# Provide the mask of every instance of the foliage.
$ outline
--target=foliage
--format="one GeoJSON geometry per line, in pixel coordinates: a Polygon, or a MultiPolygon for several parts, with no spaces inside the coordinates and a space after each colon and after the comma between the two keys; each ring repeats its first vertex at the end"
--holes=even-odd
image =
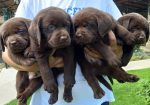
{"type": "Polygon", "coordinates": [[[119,83],[116,81],[114,82],[113,89],[115,97],[115,102],[112,102],[111,105],[150,105],[149,101],[150,99],[149,90],[150,92],[150,68],[146,68],[148,69],[139,70],[135,70],[131,71],[128,72],[136,75],[137,75],[141,78],[140,79],[138,82],[134,83],[122,83],[124,84],[119,83]]]}
{"type": "Polygon", "coordinates": [[[146,80],[142,80],[140,84],[141,89],[136,93],[136,94],[145,99],[145,100],[147,104],[148,105],[150,105],[150,80],[144,81],[146,80]]]}
{"type": "Polygon", "coordinates": [[[133,56],[132,56],[131,60],[133,61],[138,60],[149,59],[150,57],[149,55],[148,57],[148,54],[143,51],[140,47],[136,46],[134,50],[133,56]]]}

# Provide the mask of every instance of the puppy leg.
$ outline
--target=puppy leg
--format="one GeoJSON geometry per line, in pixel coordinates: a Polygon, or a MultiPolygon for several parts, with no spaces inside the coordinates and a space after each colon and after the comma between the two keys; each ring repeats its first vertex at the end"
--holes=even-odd
{"type": "Polygon", "coordinates": [[[139,77],[135,75],[131,74],[127,74],[129,73],[125,72],[125,70],[124,70],[120,67],[116,67],[118,68],[109,68],[110,72],[111,70],[110,74],[111,72],[110,76],[118,80],[118,81],[125,82],[137,82],[139,79],[139,77]]]}
{"type": "Polygon", "coordinates": [[[25,104],[26,103],[28,98],[38,89],[40,88],[43,82],[41,78],[42,77],[39,77],[31,79],[29,85],[23,92],[18,95],[18,99],[21,104],[19,105],[22,105],[24,103],[25,104]]]}
{"type": "Polygon", "coordinates": [[[100,87],[97,79],[95,75],[92,71],[91,68],[92,70],[92,65],[91,67],[84,64],[81,64],[80,66],[83,74],[88,83],[92,89],[94,93],[94,98],[99,99],[100,98],[105,94],[101,87],[100,87]]]}
{"type": "Polygon", "coordinates": [[[87,60],[83,58],[85,57],[81,56],[81,58],[79,60],[79,64],[81,68],[81,70],[90,87],[91,87],[94,93],[94,98],[98,99],[99,98],[100,98],[105,94],[101,87],[100,86],[97,79],[95,74],[94,71],[94,70],[91,64],[86,61],[87,60]]]}
{"type": "Polygon", "coordinates": [[[105,61],[109,64],[107,65],[113,66],[117,66],[121,64],[121,62],[120,61],[112,50],[111,47],[110,47],[102,42],[103,41],[97,41],[99,42],[92,45],[95,49],[96,50],[101,54],[104,59],[105,60],[107,60],[105,61]]]}
{"type": "Polygon", "coordinates": [[[126,66],[129,62],[133,54],[133,49],[135,49],[131,46],[125,45],[123,45],[123,54],[121,58],[121,61],[122,65],[120,66],[126,66]]]}
{"type": "MultiPolygon", "coordinates": [[[[22,71],[18,71],[16,77],[16,84],[17,96],[17,100],[19,96],[28,86],[29,84],[28,72],[22,71]]],[[[18,103],[16,104],[21,105],[26,105],[26,103],[21,103],[18,99],[18,103]]]]}
{"type": "MultiPolygon", "coordinates": [[[[110,84],[106,81],[102,75],[99,75],[95,74],[97,75],[97,79],[105,86],[109,89],[112,90],[112,88],[110,84]]],[[[108,79],[111,81],[112,81],[112,78],[109,77],[108,79]]]]}
{"type": "Polygon", "coordinates": [[[72,47],[67,48],[64,52],[65,52],[63,59],[64,57],[64,85],[65,85],[63,97],[66,102],[71,102],[73,98],[72,95],[72,87],[74,86],[75,82],[75,75],[76,63],[74,59],[74,51],[72,47]]]}
{"type": "Polygon", "coordinates": [[[101,87],[100,86],[96,77],[94,70],[95,70],[94,66],[93,66],[88,62],[87,61],[85,58],[84,53],[83,49],[84,51],[84,49],[78,46],[76,46],[76,51],[75,49],[76,53],[75,51],[76,57],[76,58],[80,66],[81,70],[83,74],[83,75],[87,81],[89,85],[92,89],[94,93],[94,97],[96,98],[100,98],[105,94],[101,87]]]}
{"type": "Polygon", "coordinates": [[[127,29],[122,26],[118,24],[117,25],[115,29],[115,35],[120,38],[128,45],[132,45],[137,42],[136,41],[135,38],[136,40],[136,38],[134,34],[135,33],[130,33],[127,29]]]}
{"type": "Polygon", "coordinates": [[[49,68],[48,59],[48,54],[42,54],[39,52],[35,52],[35,57],[39,66],[40,70],[40,72],[44,85],[44,87],[47,92],[51,93],[50,99],[49,100],[49,104],[54,104],[58,99],[58,87],[55,81],[55,78],[54,78],[52,70],[49,68]]]}

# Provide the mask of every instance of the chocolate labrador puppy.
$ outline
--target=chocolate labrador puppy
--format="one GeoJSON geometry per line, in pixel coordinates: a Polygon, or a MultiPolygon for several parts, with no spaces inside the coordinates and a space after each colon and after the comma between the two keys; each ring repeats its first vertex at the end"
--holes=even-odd
{"type": "MultiPolygon", "coordinates": [[[[129,13],[125,15],[123,15],[120,19],[119,17],[118,22],[122,25],[132,33],[135,33],[131,35],[135,35],[136,41],[137,42],[133,45],[126,45],[125,43],[121,42],[122,44],[121,46],[119,45],[121,40],[117,41],[120,42],[116,44],[113,42],[111,42],[110,45],[112,49],[121,60],[122,64],[122,66],[126,66],[129,62],[132,56],[134,49],[134,47],[138,45],[139,46],[144,44],[148,41],[149,37],[149,24],[147,20],[141,15],[137,13],[129,13]]],[[[89,62],[91,61],[95,62],[97,61],[93,61],[96,60],[102,59],[102,56],[98,54],[98,52],[91,48],[85,48],[85,52],[86,58],[89,62]]],[[[124,71],[122,68],[113,68],[116,69],[124,71]]],[[[121,82],[125,82],[120,78],[119,80],[119,78],[117,79],[121,82]]],[[[114,70],[111,67],[110,71],[114,70]]],[[[109,41],[113,39],[114,38],[110,38],[112,39],[109,39],[109,41]]],[[[112,37],[112,35],[110,36],[112,37]]],[[[120,73],[119,75],[121,75],[120,73]]]]}
{"type": "MultiPolygon", "coordinates": [[[[116,56],[108,45],[104,43],[105,36],[106,37],[108,37],[108,35],[106,35],[112,31],[114,31],[115,35],[129,45],[133,44],[135,42],[134,38],[135,39],[133,35],[129,35],[132,34],[128,32],[125,28],[118,24],[117,23],[113,18],[112,16],[104,12],[94,8],[90,8],[90,7],[82,10],[75,14],[75,15],[73,18],[74,23],[75,27],[76,34],[75,34],[74,38],[77,44],[84,45],[90,45],[96,49],[97,49],[100,54],[101,52],[101,54],[106,62],[111,66],[116,66],[120,65],[121,62],[120,61],[116,56]]],[[[106,42],[108,42],[107,39],[106,42]]]]}
{"type": "Polygon", "coordinates": [[[55,80],[56,79],[53,74],[53,71],[49,68],[48,63],[48,58],[49,54],[53,55],[54,56],[59,56],[63,57],[64,63],[64,82],[65,86],[64,93],[64,100],[68,102],[72,101],[72,88],[75,82],[75,66],[74,53],[74,49],[72,45],[71,37],[73,36],[74,32],[74,30],[72,22],[70,16],[63,10],[59,8],[55,7],[50,7],[40,11],[32,21],[29,29],[31,46],[31,52],[33,52],[40,69],[40,73],[43,81],[45,90],[47,90],[47,92],[51,93],[51,96],[48,103],[53,104],[57,101],[58,97],[58,88],[56,83],[55,80]]]}
{"type": "Polygon", "coordinates": [[[104,93],[97,81],[96,76],[94,72],[99,70],[101,72],[95,73],[98,74],[104,74],[110,76],[110,75],[115,78],[121,81],[135,82],[139,79],[137,76],[128,74],[122,70],[120,70],[118,65],[119,65],[121,59],[118,57],[116,55],[113,51],[109,45],[110,45],[111,41],[116,43],[116,37],[120,39],[126,43],[127,45],[131,45],[135,43],[135,37],[127,30],[116,22],[111,15],[101,11],[94,8],[85,8],[77,13],[73,18],[73,20],[75,27],[75,34],[74,38],[77,45],[76,47],[76,51],[77,61],[78,61],[82,71],[89,84],[92,88],[94,92],[94,97],[97,98],[101,98],[104,93]],[[101,55],[103,59],[96,60],[96,64],[91,63],[91,59],[87,61],[84,51],[87,47],[93,48],[95,50],[101,55]],[[111,36],[114,35],[114,37],[111,36]],[[113,68],[118,68],[116,69],[113,68]]]}
{"type": "Polygon", "coordinates": [[[135,44],[131,46],[127,45],[123,43],[123,55],[121,59],[122,65],[122,66],[126,66],[131,58],[134,50],[135,45],[140,45],[144,44],[148,41],[149,37],[149,24],[147,20],[141,15],[137,13],[129,13],[124,15],[118,19],[118,22],[123,26],[129,31],[132,33],[135,33],[132,35],[135,35],[136,40],[136,44],[135,44]]]}
{"type": "MultiPolygon", "coordinates": [[[[23,18],[15,18],[15,17],[6,21],[0,28],[0,36],[2,49],[4,52],[6,47],[7,49],[8,55],[12,61],[20,65],[30,66],[31,65],[35,62],[35,59],[33,58],[28,57],[24,56],[24,52],[27,50],[28,50],[30,43],[28,29],[31,22],[31,20],[23,18]]],[[[21,71],[23,70],[19,71],[18,70],[16,77],[16,86],[18,102],[18,105],[25,105],[27,98],[21,98],[22,94],[26,89],[28,86],[30,81],[30,86],[33,83],[33,85],[31,88],[35,86],[35,87],[39,86],[38,87],[42,85],[42,79],[40,77],[33,79],[29,80],[29,76],[27,71],[21,71]],[[34,83],[35,80],[39,82],[34,83]],[[22,99],[24,99],[24,102],[22,102],[22,99]]],[[[30,96],[30,91],[26,93],[30,96]]],[[[36,89],[35,90],[33,89],[31,93],[33,93],[36,89]]]]}
{"type": "Polygon", "coordinates": [[[34,58],[28,58],[24,56],[21,55],[24,55],[24,50],[28,48],[30,43],[29,41],[29,37],[28,28],[30,24],[31,21],[27,19],[23,18],[12,18],[10,19],[4,23],[1,27],[0,34],[1,40],[2,50],[5,51],[5,47],[7,47],[9,53],[8,53],[11,59],[17,63],[17,64],[26,65],[32,65],[34,62],[35,61],[34,58]]]}

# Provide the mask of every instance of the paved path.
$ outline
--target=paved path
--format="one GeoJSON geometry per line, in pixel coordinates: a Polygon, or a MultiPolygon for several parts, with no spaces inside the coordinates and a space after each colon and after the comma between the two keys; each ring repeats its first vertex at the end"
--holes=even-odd
{"type": "MultiPolygon", "coordinates": [[[[15,76],[17,71],[12,68],[5,69],[4,67],[0,73],[0,105],[4,105],[10,101],[14,99],[15,99],[16,95],[15,82],[15,76]]],[[[126,70],[132,70],[146,68],[150,68],[150,59],[147,60],[133,61],[128,64],[129,65],[123,68],[126,70]]]]}
{"type": "Polygon", "coordinates": [[[150,59],[145,60],[133,61],[131,61],[126,67],[122,67],[127,71],[128,70],[134,70],[146,68],[150,68],[150,59]]]}
{"type": "Polygon", "coordinates": [[[0,73],[0,105],[4,105],[13,99],[15,99],[16,95],[15,82],[15,76],[17,71],[12,68],[8,68],[8,69],[3,68],[1,72],[0,73]]]}

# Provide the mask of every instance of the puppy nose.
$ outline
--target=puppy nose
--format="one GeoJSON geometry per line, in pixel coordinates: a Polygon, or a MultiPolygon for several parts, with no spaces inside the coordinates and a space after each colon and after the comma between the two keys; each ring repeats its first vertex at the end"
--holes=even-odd
{"type": "Polygon", "coordinates": [[[17,42],[15,41],[11,41],[10,44],[12,45],[16,45],[17,42]]]}
{"type": "Polygon", "coordinates": [[[65,35],[64,35],[60,37],[60,40],[63,41],[67,40],[68,37],[65,35]]]}
{"type": "Polygon", "coordinates": [[[76,37],[78,38],[82,38],[82,34],[80,33],[76,33],[76,37]]]}
{"type": "Polygon", "coordinates": [[[144,35],[142,36],[140,36],[139,39],[144,39],[144,35]]]}

